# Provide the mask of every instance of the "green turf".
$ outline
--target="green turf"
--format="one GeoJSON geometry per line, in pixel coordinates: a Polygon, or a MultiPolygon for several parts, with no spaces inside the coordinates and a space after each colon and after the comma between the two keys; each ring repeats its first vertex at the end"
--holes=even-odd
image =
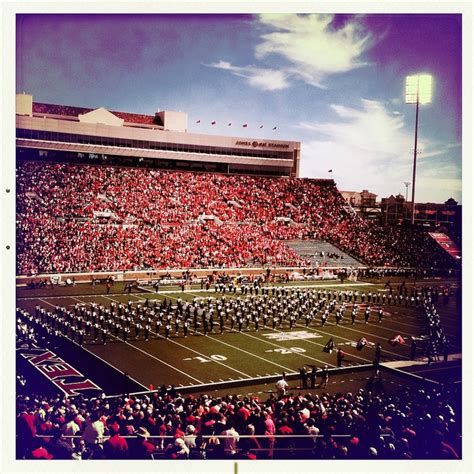
{"type": "MultiPolygon", "coordinates": [[[[129,373],[131,377],[145,386],[167,384],[179,386],[198,386],[234,380],[243,380],[279,374],[284,371],[288,373],[297,372],[300,367],[321,366],[327,364],[333,368],[336,364],[336,353],[327,354],[321,351],[330,336],[346,354],[344,366],[372,363],[374,356],[374,348],[366,347],[360,352],[353,346],[363,336],[370,342],[383,344],[382,361],[393,360],[408,360],[410,350],[409,337],[426,333],[425,321],[420,308],[394,305],[384,305],[389,314],[380,325],[373,314],[369,324],[362,323],[363,315],[359,312],[357,325],[352,326],[347,315],[342,326],[335,326],[333,315],[324,328],[318,319],[307,328],[300,323],[290,330],[286,324],[275,330],[261,327],[257,333],[251,323],[251,330],[241,332],[226,330],[223,335],[216,333],[205,336],[190,329],[188,337],[184,338],[182,333],[167,340],[153,334],[148,342],[143,340],[143,332],[140,340],[130,339],[126,344],[119,338],[112,337],[105,346],[86,337],[86,348],[121,370],[129,373]],[[406,345],[393,347],[387,341],[398,333],[409,340],[406,345]]],[[[116,283],[109,294],[105,294],[105,285],[79,284],[74,287],[58,287],[40,290],[18,289],[18,305],[31,312],[37,303],[48,309],[58,305],[70,306],[78,302],[94,302],[109,306],[112,301],[127,302],[130,298],[135,304],[146,299],[166,299],[174,304],[178,298],[189,301],[194,297],[222,297],[212,289],[208,292],[201,291],[200,286],[181,292],[177,287],[161,288],[158,294],[148,291],[124,294],[122,283],[116,283]]],[[[458,328],[460,316],[452,299],[447,307],[438,304],[442,313],[445,331],[452,340],[452,350],[460,353],[458,328]]],[[[318,282],[315,286],[338,290],[357,289],[365,292],[384,289],[384,282],[376,284],[360,282],[354,283],[318,282]]],[[[311,282],[297,282],[296,286],[313,286],[311,282]]],[[[226,298],[232,298],[233,294],[226,293],[226,298]]],[[[220,331],[217,324],[214,331],[220,331]]]]}

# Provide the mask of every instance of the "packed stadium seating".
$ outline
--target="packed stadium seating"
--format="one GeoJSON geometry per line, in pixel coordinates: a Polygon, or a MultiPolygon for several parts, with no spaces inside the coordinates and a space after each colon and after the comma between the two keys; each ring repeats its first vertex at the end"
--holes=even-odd
{"type": "Polygon", "coordinates": [[[182,395],[173,388],[163,388],[151,395],[138,395],[104,399],[80,396],[75,398],[38,396],[34,394],[17,396],[17,459],[24,459],[189,459],[447,459],[459,459],[461,455],[460,414],[458,406],[459,395],[447,389],[405,389],[395,395],[363,388],[354,393],[291,393],[278,397],[272,395],[267,399],[229,395],[222,397],[182,395]]]}
{"type": "Polygon", "coordinates": [[[133,270],[154,268],[233,267],[272,265],[300,265],[308,263],[286,244],[287,240],[325,239],[364,263],[374,265],[443,267],[450,258],[421,230],[411,230],[373,225],[346,211],[343,198],[331,180],[321,180],[168,172],[153,169],[29,162],[19,162],[17,172],[17,268],[19,275],[55,272],[133,270]]]}

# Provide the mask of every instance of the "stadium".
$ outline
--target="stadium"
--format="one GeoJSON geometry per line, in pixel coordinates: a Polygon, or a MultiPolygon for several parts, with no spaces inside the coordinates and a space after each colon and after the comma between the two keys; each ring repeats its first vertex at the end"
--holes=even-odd
{"type": "MultiPolygon", "coordinates": [[[[17,273],[16,283],[17,459],[224,459],[228,460],[363,459],[461,459],[461,401],[461,262],[447,246],[441,246],[424,226],[389,226],[366,221],[344,200],[334,180],[300,178],[300,142],[189,133],[187,113],[164,111],[151,115],[36,102],[30,94],[18,94],[16,103],[17,273]]],[[[457,233],[443,236],[460,249],[457,233]]]]}
{"type": "Polygon", "coordinates": [[[414,12],[401,13],[400,6],[351,7],[351,13],[300,13],[300,4],[275,5],[254,3],[239,14],[229,5],[192,6],[193,13],[177,13],[177,6],[109,4],[24,5],[2,4],[3,48],[5,121],[2,146],[5,214],[4,355],[2,472],[75,470],[231,472],[288,472],[295,467],[333,471],[399,469],[399,461],[406,460],[408,469],[472,471],[470,437],[472,410],[469,298],[462,294],[470,273],[469,219],[462,220],[469,189],[461,179],[469,175],[468,92],[470,10],[455,3],[447,14],[443,7],[410,5],[414,12]]]}

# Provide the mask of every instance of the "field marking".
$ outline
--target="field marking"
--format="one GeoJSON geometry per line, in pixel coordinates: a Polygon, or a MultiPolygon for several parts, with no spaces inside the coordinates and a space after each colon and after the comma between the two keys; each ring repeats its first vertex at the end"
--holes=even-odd
{"type": "MultiPolygon", "coordinates": [[[[80,346],[77,342],[73,341],[68,337],[66,336],[67,339],[71,342],[80,347],[87,352],[93,355],[117,371],[121,373],[123,373],[123,371],[98,355],[94,353],[85,347],[84,346],[80,346]]],[[[132,377],[128,376],[128,377],[139,385],[146,389],[149,388],[132,377]]],[[[51,306],[55,307],[56,306],[43,299],[39,299],[39,301],[41,301],[51,306]]]]}
{"type": "MultiPolygon", "coordinates": [[[[319,328],[323,326],[317,326],[316,328],[310,327],[308,328],[315,331],[318,331],[331,337],[333,337],[341,339],[352,342],[358,342],[347,338],[343,336],[340,336],[326,332],[319,328]]],[[[398,357],[402,357],[406,359],[410,359],[409,358],[390,351],[384,349],[382,350],[386,353],[392,354],[398,357]]],[[[362,359],[363,360],[368,361],[368,360],[354,354],[350,353],[351,356],[362,359]]],[[[307,342],[312,343],[317,345],[321,345],[313,341],[307,340],[307,342]]],[[[296,322],[295,326],[298,326],[303,327],[303,325],[296,322]]],[[[336,326],[335,324],[325,323],[336,327],[342,327],[340,326],[336,326]]],[[[367,333],[361,333],[364,334],[369,334],[367,333]]],[[[358,331],[356,332],[360,332],[362,331],[358,331]]],[[[372,349],[374,348],[368,347],[372,349]]],[[[379,336],[374,336],[377,337],[379,336]]]]}
{"type": "MultiPolygon", "coordinates": [[[[294,370],[277,363],[272,361],[253,353],[247,351],[243,349],[215,338],[211,336],[207,335],[206,337],[227,346],[232,348],[238,351],[243,352],[253,357],[255,357],[264,361],[270,364],[275,365],[288,371],[292,373],[297,373],[294,370]]],[[[203,334],[199,332],[198,332],[198,334],[203,334]]],[[[238,330],[237,333],[239,333],[238,330]]]]}
{"type": "MultiPolygon", "coordinates": [[[[124,375],[124,371],[121,370],[117,367],[110,363],[106,360],[91,351],[90,350],[74,341],[70,341],[72,342],[86,351],[92,355],[96,357],[117,371],[122,374],[122,377],[124,375]]],[[[132,380],[139,385],[148,390],[148,387],[129,375],[127,373],[127,378],[131,379],[132,380]]]]}
{"type": "MultiPolygon", "coordinates": [[[[208,338],[221,343],[238,351],[243,352],[254,357],[256,357],[266,362],[277,366],[286,370],[286,371],[293,372],[293,370],[289,368],[277,363],[264,358],[255,354],[249,352],[225,342],[219,340],[211,336],[207,335],[208,338]]],[[[245,375],[249,378],[253,378],[247,374],[246,374],[239,372],[245,375]]],[[[202,334],[200,335],[204,334],[198,331],[197,334],[202,334]]],[[[278,345],[272,344],[278,347],[283,347],[278,345]]],[[[169,297],[173,299],[177,299],[178,298],[169,297]]],[[[201,385],[205,383],[200,381],[201,385]]],[[[111,298],[106,297],[110,300],[111,298]]],[[[236,371],[238,370],[234,369],[232,369],[236,371]]],[[[117,300],[112,300],[115,301],[117,300]]]]}
{"type": "MultiPolygon", "coordinates": [[[[302,339],[300,340],[302,343],[306,342],[320,347],[324,347],[326,345],[307,339],[302,339]]],[[[366,362],[372,363],[373,362],[368,359],[366,359],[355,354],[350,354],[350,355],[362,360],[366,362]]],[[[322,362],[321,360],[313,358],[314,357],[306,356],[312,359],[322,363],[327,364],[327,362],[322,362]]],[[[276,329],[269,328],[267,329],[277,332],[284,332],[276,329]]],[[[345,338],[343,338],[353,343],[357,344],[357,341],[353,341],[349,339],[345,338]]],[[[295,326],[306,327],[296,322],[295,326]]],[[[313,332],[316,332],[316,329],[311,328],[313,332]]],[[[251,337],[255,337],[249,334],[245,334],[251,337]]],[[[334,365],[329,363],[332,367],[337,367],[334,365]]],[[[340,337],[335,335],[334,335],[333,337],[340,337]]],[[[300,354],[300,355],[305,356],[304,354],[300,354]]],[[[260,340],[262,339],[258,338],[256,338],[260,340]]]]}
{"type": "MultiPolygon", "coordinates": [[[[149,332],[162,339],[166,340],[183,348],[190,352],[194,353],[203,357],[209,358],[211,361],[249,378],[252,377],[248,374],[232,367],[220,361],[210,358],[210,356],[195,350],[176,341],[171,338],[167,338],[155,332],[150,329],[149,332]]],[[[108,297],[106,298],[116,302],[121,302],[108,297]]]]}
{"type": "MultiPolygon", "coordinates": [[[[146,355],[154,359],[180,373],[202,384],[203,383],[202,381],[179,369],[171,365],[164,361],[149,353],[120,338],[109,333],[110,336],[121,341],[146,355]]],[[[82,303],[86,303],[85,302],[75,297],[72,298],[82,303]]]]}
{"type": "MultiPolygon", "coordinates": [[[[414,374],[425,372],[439,371],[443,371],[457,369],[462,369],[462,366],[460,365],[452,367],[434,367],[429,369],[415,370],[412,372],[408,372],[411,373],[416,373],[414,374]]],[[[416,366],[414,367],[418,367],[420,366],[416,366]]]]}
{"type": "MultiPolygon", "coordinates": [[[[419,318],[424,320],[427,318],[422,314],[420,314],[419,317],[408,314],[399,314],[399,315],[391,317],[386,317],[388,321],[392,320],[395,318],[402,318],[406,319],[406,318],[415,320],[415,321],[419,322],[419,318]]],[[[443,320],[447,318],[446,314],[442,316],[438,311],[438,313],[440,316],[442,326],[446,326],[450,328],[455,328],[458,324],[455,322],[447,322],[443,320]]],[[[411,326],[410,325],[409,323],[404,323],[397,321],[396,322],[398,324],[411,326]]],[[[423,320],[420,324],[425,324],[423,320]]],[[[385,316],[384,319],[385,320],[385,316]]]]}
{"type": "Polygon", "coordinates": [[[39,298],[38,299],[39,301],[43,301],[42,302],[47,304],[55,308],[56,306],[43,299],[39,298]]]}
{"type": "MultiPolygon", "coordinates": [[[[313,282],[306,285],[275,285],[262,287],[271,289],[275,287],[276,288],[302,289],[307,288],[317,288],[321,287],[326,288],[330,288],[334,287],[339,288],[366,286],[374,286],[381,285],[377,283],[354,282],[350,284],[343,284],[342,287],[340,283],[327,284],[323,282],[313,282]]],[[[223,295],[223,292],[217,292],[213,289],[209,289],[209,290],[197,288],[190,291],[183,291],[179,289],[175,290],[162,291],[160,286],[160,292],[149,292],[145,294],[154,294],[158,295],[167,294],[206,293],[211,293],[219,295],[223,295]]],[[[103,296],[102,292],[97,294],[87,294],[56,296],[48,296],[49,299],[71,298],[75,296],[86,297],[94,297],[103,296]]],[[[126,293],[122,292],[120,293],[109,293],[113,296],[133,296],[138,297],[133,293],[126,293]]],[[[17,300],[29,300],[40,299],[37,295],[36,297],[18,297],[17,300]]],[[[232,295],[234,294],[226,291],[225,295],[232,295]]],[[[237,296],[243,295],[239,291],[236,295],[237,296]]]]}
{"type": "MultiPolygon", "coordinates": [[[[231,329],[230,333],[234,333],[243,335],[257,340],[278,348],[287,349],[285,346],[280,345],[259,337],[253,336],[250,334],[235,329],[231,329]]],[[[307,355],[303,353],[293,353],[324,364],[327,364],[327,362],[324,362],[316,358],[307,355]]],[[[328,364],[335,368],[335,365],[328,363],[328,364]]],[[[322,347],[324,347],[324,345],[318,344],[322,347]]],[[[274,331],[279,332],[281,331],[274,330],[274,331]]],[[[243,350],[239,348],[235,349],[241,350],[243,350]]],[[[280,365],[275,363],[274,363],[276,365],[280,365]]],[[[309,341],[307,342],[311,342],[313,341],[309,341]]]]}
{"type": "MultiPolygon", "coordinates": [[[[366,326],[370,326],[379,328],[388,331],[399,334],[400,332],[401,331],[391,328],[387,327],[383,325],[383,322],[378,324],[372,323],[366,323],[362,321],[360,321],[361,324],[365,324],[366,326]]],[[[418,327],[413,325],[405,324],[396,322],[395,324],[399,324],[413,328],[418,329],[424,329],[419,326],[425,326],[427,325],[423,323],[418,326],[418,327]]],[[[326,324],[330,324],[332,323],[328,323],[326,324]]],[[[346,325],[342,326],[345,327],[346,325]]]]}

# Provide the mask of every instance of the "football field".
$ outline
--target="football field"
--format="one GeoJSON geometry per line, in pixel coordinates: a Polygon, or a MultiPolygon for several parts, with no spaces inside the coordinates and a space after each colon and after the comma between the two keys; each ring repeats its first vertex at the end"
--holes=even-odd
{"type": "MultiPolygon", "coordinates": [[[[181,326],[176,335],[174,323],[169,338],[165,337],[163,330],[157,333],[153,324],[146,341],[142,331],[136,338],[134,330],[125,341],[121,333],[110,332],[104,345],[101,338],[95,339],[93,334],[85,336],[82,348],[77,342],[67,342],[76,346],[75,354],[87,353],[89,359],[111,369],[110,378],[114,373],[127,374],[137,387],[148,390],[150,386],[158,387],[162,384],[204,391],[221,386],[236,386],[254,383],[279,376],[284,372],[289,375],[298,374],[301,367],[310,370],[312,366],[320,368],[327,364],[329,368],[336,368],[336,349],[331,353],[322,352],[325,345],[331,337],[337,347],[344,351],[343,368],[373,364],[376,342],[382,345],[381,361],[409,361],[412,337],[423,339],[429,332],[421,306],[383,304],[383,320],[379,322],[375,310],[379,305],[371,305],[373,310],[368,323],[364,322],[363,311],[365,304],[359,302],[360,309],[354,325],[347,314],[338,326],[333,313],[323,327],[319,317],[307,324],[304,319],[298,319],[291,329],[287,320],[274,329],[270,323],[264,328],[262,322],[257,331],[253,323],[247,328],[245,322],[241,331],[227,321],[222,335],[218,322],[205,336],[202,326],[190,327],[186,337],[181,326]],[[396,344],[388,342],[399,334],[406,343],[396,344]],[[361,337],[368,343],[359,351],[356,346],[361,337]]],[[[104,285],[79,284],[72,286],[43,289],[17,288],[17,305],[33,314],[37,303],[49,311],[61,306],[69,308],[78,303],[88,305],[95,303],[108,308],[112,303],[138,305],[153,305],[156,300],[175,306],[179,299],[183,301],[218,299],[247,298],[239,292],[222,294],[212,288],[208,291],[196,286],[182,291],[177,287],[161,287],[158,293],[148,287],[141,287],[126,295],[122,283],[115,283],[108,295],[104,285]]],[[[450,352],[461,353],[461,315],[452,296],[447,304],[440,301],[437,305],[443,328],[451,342],[450,352]]],[[[388,292],[383,282],[350,282],[326,281],[287,284],[292,288],[307,287],[330,291],[388,292]]],[[[442,285],[455,288],[460,284],[452,280],[416,282],[418,286],[442,285]]],[[[70,365],[75,366],[75,360],[67,360],[70,365]]]]}

